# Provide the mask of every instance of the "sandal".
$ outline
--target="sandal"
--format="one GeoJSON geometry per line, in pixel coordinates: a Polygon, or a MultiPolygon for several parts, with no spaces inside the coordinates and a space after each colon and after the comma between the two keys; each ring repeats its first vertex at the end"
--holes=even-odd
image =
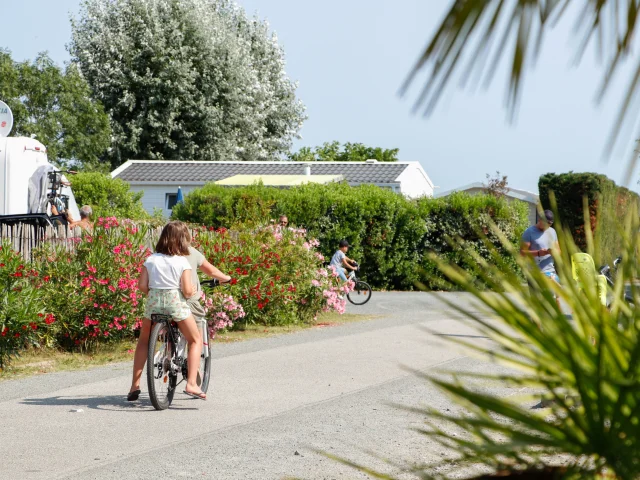
{"type": "Polygon", "coordinates": [[[197,399],[206,400],[206,395],[204,392],[196,393],[186,392],[188,391],[184,390],[183,393],[189,396],[197,399]]]}
{"type": "Polygon", "coordinates": [[[130,402],[138,400],[141,391],[140,389],[136,389],[138,390],[130,391],[127,396],[127,401],[131,401],[130,402]]]}

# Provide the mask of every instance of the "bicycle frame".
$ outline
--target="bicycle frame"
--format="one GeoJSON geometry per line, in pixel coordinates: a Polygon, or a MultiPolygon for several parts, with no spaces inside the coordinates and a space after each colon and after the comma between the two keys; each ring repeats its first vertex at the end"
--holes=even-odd
{"type": "MultiPolygon", "coordinates": [[[[184,358],[177,357],[180,340],[178,337],[179,333],[178,328],[175,324],[171,316],[160,314],[152,314],[151,319],[152,323],[163,323],[167,326],[167,330],[170,336],[171,350],[170,360],[172,369],[176,367],[176,377],[178,372],[182,371],[184,378],[186,375],[185,369],[186,363],[186,357],[184,358]]],[[[184,338],[182,338],[183,342],[184,338]]]]}

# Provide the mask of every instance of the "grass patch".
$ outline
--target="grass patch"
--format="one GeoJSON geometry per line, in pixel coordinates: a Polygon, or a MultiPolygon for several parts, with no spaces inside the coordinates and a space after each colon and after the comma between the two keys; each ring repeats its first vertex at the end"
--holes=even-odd
{"type": "MultiPolygon", "coordinates": [[[[52,349],[30,349],[23,352],[19,357],[14,359],[10,367],[0,371],[0,381],[14,379],[27,376],[62,371],[77,370],[120,362],[132,361],[134,349],[136,345],[136,341],[123,341],[116,344],[98,346],[93,352],[73,353],[52,349]]],[[[283,326],[274,326],[248,325],[246,329],[221,333],[216,336],[215,343],[231,343],[298,332],[312,328],[326,328],[376,318],[375,316],[365,315],[327,313],[319,316],[317,323],[283,326]]]]}

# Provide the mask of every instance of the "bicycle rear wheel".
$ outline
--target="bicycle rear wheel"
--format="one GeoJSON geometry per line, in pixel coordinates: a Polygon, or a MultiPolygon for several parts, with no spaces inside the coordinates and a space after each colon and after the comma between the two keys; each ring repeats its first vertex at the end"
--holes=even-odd
{"type": "Polygon", "coordinates": [[[149,346],[147,364],[147,376],[149,395],[151,402],[156,410],[163,410],[169,407],[173,399],[177,382],[177,374],[171,371],[171,364],[174,348],[171,339],[170,327],[165,322],[159,322],[154,325],[149,340],[149,346]]]}
{"type": "Polygon", "coordinates": [[[366,282],[359,280],[355,282],[354,290],[347,294],[347,298],[352,304],[357,305],[363,305],[367,303],[371,298],[372,290],[370,286],[366,282]]]}

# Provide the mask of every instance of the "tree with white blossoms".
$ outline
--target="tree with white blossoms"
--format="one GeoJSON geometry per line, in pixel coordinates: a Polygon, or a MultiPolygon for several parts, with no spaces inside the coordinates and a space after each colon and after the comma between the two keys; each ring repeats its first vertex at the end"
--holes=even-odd
{"type": "Polygon", "coordinates": [[[114,167],[130,159],[266,160],[275,158],[288,151],[305,118],[305,108],[295,95],[297,85],[286,76],[283,49],[265,21],[248,17],[240,7],[227,0],[83,0],[78,18],[72,19],[72,40],[69,46],[71,55],[111,118],[113,137],[110,159],[114,167]]]}

